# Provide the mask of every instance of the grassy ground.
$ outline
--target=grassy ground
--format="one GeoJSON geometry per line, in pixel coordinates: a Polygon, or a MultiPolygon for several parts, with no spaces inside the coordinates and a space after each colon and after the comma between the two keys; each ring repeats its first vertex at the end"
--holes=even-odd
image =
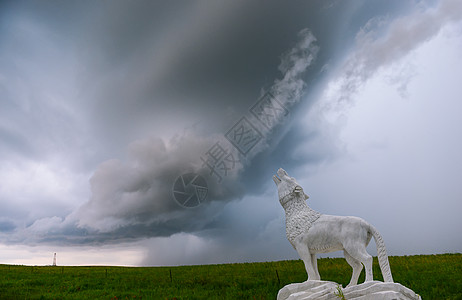
{"type": "MultiPolygon", "coordinates": [[[[306,280],[306,275],[302,261],[280,261],[276,262],[236,264],[169,267],[42,267],[0,265],[0,299],[275,299],[279,289],[287,284],[306,280]]],[[[462,254],[444,254],[437,255],[390,257],[390,263],[395,282],[399,282],[421,295],[423,299],[462,299],[462,254]]],[[[319,259],[318,264],[322,279],[338,282],[346,286],[351,276],[351,269],[342,257],[333,259],[319,259]]],[[[374,264],[374,279],[383,280],[375,257],[374,264]]],[[[359,281],[364,281],[364,270],[359,281]]]]}

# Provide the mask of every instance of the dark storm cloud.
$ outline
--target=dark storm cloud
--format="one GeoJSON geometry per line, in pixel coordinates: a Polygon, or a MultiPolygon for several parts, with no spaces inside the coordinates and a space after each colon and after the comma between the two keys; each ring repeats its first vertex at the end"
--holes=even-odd
{"type": "MultiPolygon", "coordinates": [[[[207,171],[199,158],[206,150],[205,146],[209,146],[215,141],[226,143],[223,136],[215,135],[205,138],[192,133],[172,138],[167,142],[159,138],[146,139],[133,142],[129,147],[128,162],[113,159],[102,163],[91,178],[91,199],[76,211],[64,219],[53,217],[38,220],[25,230],[25,238],[46,242],[60,241],[68,243],[85,243],[121,241],[152,236],[167,236],[181,232],[191,232],[223,226],[223,222],[217,222],[215,218],[223,204],[213,202],[239,198],[243,195],[245,184],[238,179],[239,171],[245,166],[244,162],[229,176],[222,182],[209,181],[208,194],[211,203],[199,208],[188,210],[177,205],[172,198],[172,190],[174,179],[185,172],[193,172],[205,175],[207,171]],[[86,234],[80,239],[72,237],[72,225],[82,228],[86,234]],[[68,234],[55,234],[61,230],[68,234]],[[53,235],[53,230],[59,230],[53,235]],[[69,236],[63,239],[59,237],[69,236]]],[[[288,107],[298,101],[304,85],[301,76],[314,61],[318,48],[315,44],[316,40],[309,30],[305,29],[298,34],[299,41],[281,57],[280,71],[282,72],[282,79],[278,79],[270,89],[277,95],[280,103],[288,107]]],[[[258,153],[266,148],[268,144],[262,143],[254,152],[258,153]]]]}
{"type": "MultiPolygon", "coordinates": [[[[12,36],[2,44],[8,56],[1,63],[16,62],[23,56],[30,60],[31,67],[17,69],[18,79],[30,74],[35,78],[49,78],[45,85],[50,91],[67,79],[78,88],[78,92],[64,90],[58,98],[67,98],[72,93],[72,110],[85,113],[79,116],[91,132],[90,141],[97,152],[112,157],[121,157],[126,146],[134,140],[153,135],[169,137],[194,123],[199,123],[199,128],[208,133],[223,133],[257,99],[261,88],[268,88],[280,74],[277,68],[281,56],[296,40],[296,34],[303,28],[310,28],[322,50],[317,64],[304,78],[313,78],[326,62],[338,59],[337,45],[347,48],[352,42],[348,35],[349,25],[356,29],[366,17],[365,10],[386,12],[403,1],[389,1],[385,7],[380,1],[368,5],[352,4],[335,1],[315,1],[296,3],[234,1],[226,3],[153,1],[97,3],[93,2],[68,3],[51,1],[37,3],[11,2],[4,14],[3,22],[12,21],[3,27],[5,39],[12,36]],[[11,24],[29,24],[18,28],[11,24]],[[39,73],[46,69],[46,77],[39,73]],[[19,56],[16,49],[23,51],[19,56]]],[[[76,123],[66,132],[71,132],[83,124],[76,123]]],[[[28,134],[31,130],[25,129],[15,137],[28,134]]],[[[31,119],[28,115],[15,119],[31,119]]],[[[25,80],[26,87],[32,80],[25,80]]],[[[33,119],[32,124],[41,123],[33,119]]],[[[100,161],[106,159],[99,155],[100,161]]]]}
{"type": "MultiPolygon", "coordinates": [[[[151,4],[140,4],[133,7],[127,3],[122,3],[110,9],[108,14],[103,14],[96,24],[97,30],[81,41],[88,49],[82,57],[90,67],[81,74],[84,87],[88,92],[86,99],[95,104],[88,104],[92,109],[98,136],[106,143],[114,142],[126,144],[132,141],[134,135],[141,138],[153,131],[163,136],[169,136],[189,125],[200,121],[199,128],[207,133],[222,133],[257,99],[261,88],[269,87],[280,74],[277,68],[280,60],[279,56],[295,43],[297,32],[307,26],[301,16],[301,10],[268,2],[263,8],[259,3],[238,2],[219,4],[206,4],[199,2],[183,6],[164,4],[161,9],[153,9],[151,4]],[[295,12],[299,18],[286,24],[287,15],[295,12]]],[[[306,6],[306,11],[312,11],[306,6]]]]}
{"type": "MultiPolygon", "coordinates": [[[[151,219],[169,219],[168,214],[180,209],[172,200],[171,189],[175,178],[186,172],[196,172],[203,173],[207,171],[199,158],[213,142],[221,140],[222,144],[226,143],[222,137],[202,138],[193,134],[174,138],[167,144],[160,139],[139,141],[134,143],[130,146],[130,162],[126,164],[115,160],[105,162],[100,166],[91,179],[92,199],[82,207],[79,216],[79,226],[88,226],[106,231],[107,222],[114,223],[108,226],[123,226],[132,223],[134,218],[137,222],[147,222],[151,219]],[[105,225],[95,225],[101,223],[105,225]]],[[[315,44],[316,39],[309,30],[304,29],[299,34],[299,42],[283,56],[280,68],[284,78],[277,80],[271,90],[278,95],[279,101],[286,106],[298,100],[302,91],[304,84],[300,77],[313,62],[318,48],[315,44]]],[[[242,189],[234,182],[239,182],[237,175],[243,167],[242,163],[234,172],[235,174],[221,183],[209,186],[209,199],[214,200],[230,200],[242,195],[242,189]]],[[[265,144],[252,151],[264,151],[265,144]]]]}
{"type": "MultiPolygon", "coordinates": [[[[292,152],[300,140],[320,136],[319,132],[292,127],[293,120],[300,117],[299,108],[311,103],[291,104],[289,118],[284,124],[265,133],[266,140],[251,155],[252,159],[247,161],[226,182],[209,181],[209,204],[190,210],[179,207],[172,199],[172,183],[181,173],[193,171],[206,173],[200,158],[242,116],[246,115],[263,91],[272,90],[285,102],[289,96],[314,103],[313,84],[319,84],[328,69],[343,57],[354,42],[352,37],[363,23],[378,13],[392,12],[402,8],[401,1],[390,1],[388,5],[367,2],[315,1],[297,3],[236,1],[224,3],[152,1],[120,2],[81,2],[77,4],[50,2],[43,6],[39,4],[11,4],[11,22],[24,30],[13,33],[2,27],[6,40],[18,42],[15,47],[0,43],[3,54],[1,64],[13,68],[7,61],[17,62],[11,73],[21,80],[18,88],[11,88],[14,76],[6,78],[2,68],[0,82],[6,101],[13,103],[10,116],[2,110],[2,119],[12,122],[8,127],[1,123],[0,132],[6,142],[0,149],[22,149],[23,155],[32,158],[29,152],[37,153],[40,158],[54,155],[57,147],[74,165],[85,165],[85,170],[95,170],[90,180],[91,197],[64,219],[65,213],[29,221],[25,229],[16,228],[17,239],[29,242],[98,243],[155,236],[168,236],[181,232],[200,232],[230,226],[225,218],[217,218],[228,201],[242,198],[243,194],[260,194],[272,171],[283,165],[295,165],[292,152]],[[33,109],[17,107],[17,91],[22,86],[28,87],[27,92],[40,99],[39,106],[25,96],[33,109]],[[23,58],[13,50],[17,48],[29,50],[22,53],[31,63],[20,64],[23,58]],[[43,90],[55,91],[58,87],[59,93],[49,98],[43,90]],[[12,121],[16,113],[18,121],[12,121]]],[[[316,155],[306,154],[299,160],[319,162],[332,153],[320,151],[316,155]]]]}

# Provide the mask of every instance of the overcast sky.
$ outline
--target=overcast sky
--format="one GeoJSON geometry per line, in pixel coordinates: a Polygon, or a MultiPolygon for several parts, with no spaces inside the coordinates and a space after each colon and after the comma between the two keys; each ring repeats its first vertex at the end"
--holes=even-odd
{"type": "MultiPolygon", "coordinates": [[[[373,224],[382,234],[390,255],[404,255],[461,252],[462,168],[462,117],[462,84],[462,2],[457,0],[323,1],[109,1],[3,1],[0,5],[0,263],[29,264],[51,264],[54,252],[58,252],[58,265],[106,264],[144,266],[263,261],[299,258],[285,236],[284,212],[271,177],[280,166],[296,178],[310,197],[307,204],[322,213],[360,216],[373,224]],[[178,178],[188,181],[188,173],[199,177],[179,195],[178,178]],[[205,187],[186,205],[181,195],[194,195],[194,186],[205,187]]],[[[374,253],[375,243],[368,248],[374,253]]]]}

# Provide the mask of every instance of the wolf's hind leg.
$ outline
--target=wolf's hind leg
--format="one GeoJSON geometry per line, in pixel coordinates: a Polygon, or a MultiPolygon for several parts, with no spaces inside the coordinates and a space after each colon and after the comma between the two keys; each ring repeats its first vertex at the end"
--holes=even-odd
{"type": "Polygon", "coordinates": [[[346,252],[353,258],[358,261],[359,261],[364,265],[366,274],[365,282],[368,282],[373,280],[373,276],[372,267],[373,260],[372,256],[368,254],[365,248],[365,246],[361,246],[357,245],[356,247],[351,247],[345,248],[346,252]]]}
{"type": "Polygon", "coordinates": [[[347,286],[348,287],[357,285],[358,280],[363,266],[362,266],[361,262],[355,259],[351,256],[350,256],[346,250],[344,250],[344,256],[349,265],[351,266],[353,270],[352,275],[350,282],[347,286]]]}

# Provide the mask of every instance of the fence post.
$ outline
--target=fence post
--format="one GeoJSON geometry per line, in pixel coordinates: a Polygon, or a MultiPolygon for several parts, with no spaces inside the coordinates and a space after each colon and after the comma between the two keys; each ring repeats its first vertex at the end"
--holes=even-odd
{"type": "Polygon", "coordinates": [[[170,276],[171,283],[173,281],[172,277],[172,273],[170,268],[169,272],[170,276]]]}
{"type": "Polygon", "coordinates": [[[278,282],[279,286],[280,284],[280,280],[279,275],[277,269],[276,270],[276,274],[278,282]]]}

